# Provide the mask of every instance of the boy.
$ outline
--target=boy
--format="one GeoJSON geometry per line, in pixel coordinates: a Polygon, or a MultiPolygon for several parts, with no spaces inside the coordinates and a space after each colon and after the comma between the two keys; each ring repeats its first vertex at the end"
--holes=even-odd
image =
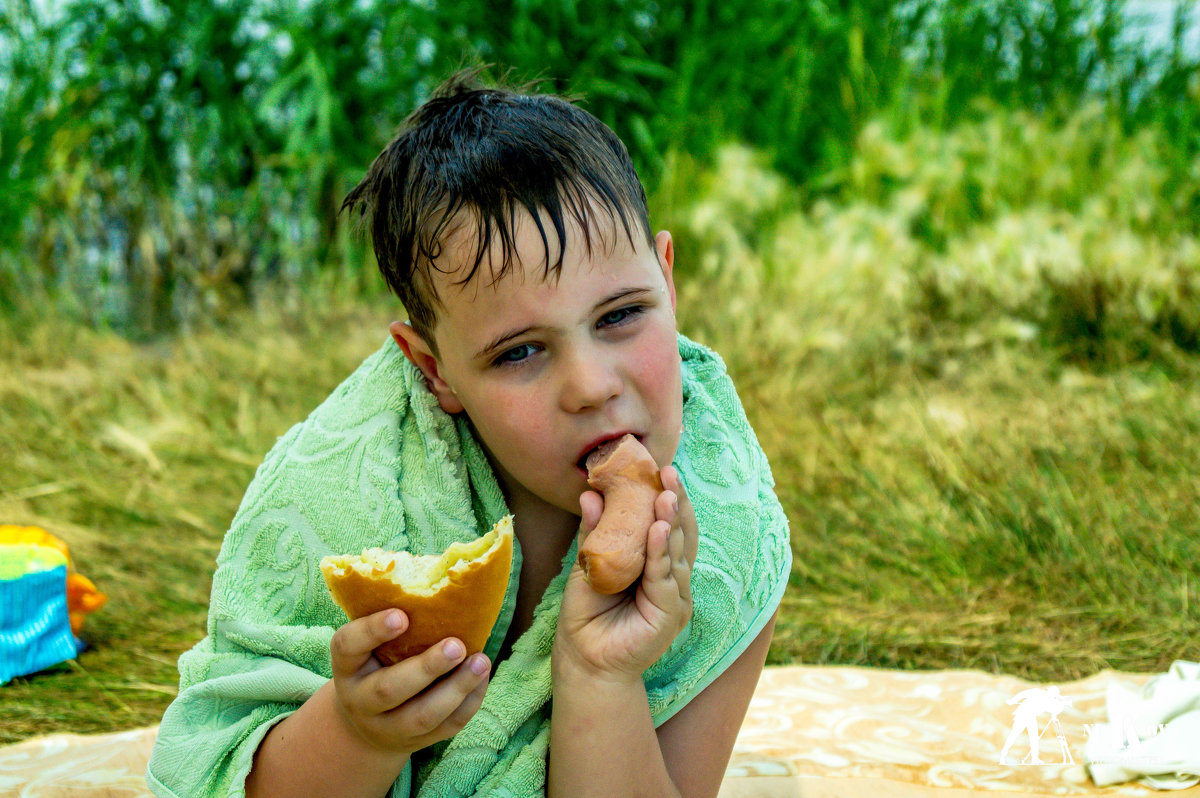
{"type": "Polygon", "coordinates": [[[147,781],[161,795],[226,791],[251,795],[622,795],[715,795],[763,663],[790,563],[787,529],[766,463],[717,356],[676,334],[672,237],[650,232],[644,192],[621,142],[596,119],[561,99],[479,87],[470,73],[450,79],[413,115],[345,203],[368,218],[380,269],[407,309],[410,322],[391,324],[392,340],[267,455],[225,541],[214,580],[208,638],[181,659],[181,695],[165,716],[147,781]],[[506,603],[484,653],[468,656],[453,638],[386,669],[370,655],[374,648],[402,633],[408,620],[396,610],[345,623],[312,571],[321,556],[376,545],[425,553],[488,528],[503,512],[513,513],[517,547],[506,603]],[[600,517],[604,497],[588,488],[583,462],[596,445],[631,431],[663,467],[642,579],[624,595],[600,596],[587,585],[573,552],[600,517]]]}

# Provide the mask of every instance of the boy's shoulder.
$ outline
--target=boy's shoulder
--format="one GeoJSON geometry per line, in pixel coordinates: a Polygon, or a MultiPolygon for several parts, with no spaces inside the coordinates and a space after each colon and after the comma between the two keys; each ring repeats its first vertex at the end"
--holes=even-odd
{"type": "MultiPolygon", "coordinates": [[[[280,526],[309,529],[311,535],[330,547],[350,551],[362,546],[376,545],[405,527],[395,485],[402,470],[410,475],[419,461],[412,453],[404,459],[404,449],[428,449],[431,444],[422,437],[434,438],[453,422],[435,418],[430,404],[437,404],[394,342],[389,339],[345,378],[305,419],[292,426],[267,453],[246,492],[233,523],[231,533],[277,519],[280,526]],[[405,424],[405,418],[413,414],[428,416],[424,424],[405,424]]],[[[442,456],[451,461],[448,449],[442,456]]]]}

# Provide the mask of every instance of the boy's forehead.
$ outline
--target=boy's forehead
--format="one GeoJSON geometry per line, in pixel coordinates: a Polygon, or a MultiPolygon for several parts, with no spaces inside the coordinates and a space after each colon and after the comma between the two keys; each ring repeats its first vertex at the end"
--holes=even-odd
{"type": "Polygon", "coordinates": [[[452,291],[476,297],[481,285],[495,289],[502,280],[520,284],[530,280],[540,282],[557,282],[558,270],[552,267],[561,261],[564,268],[570,267],[567,255],[577,253],[596,262],[611,257],[622,250],[635,255],[638,246],[629,239],[614,212],[594,204],[589,210],[587,228],[571,213],[562,214],[565,241],[561,239],[546,210],[540,212],[541,230],[528,209],[517,210],[508,221],[510,240],[506,239],[493,221],[486,228],[478,216],[469,210],[460,210],[444,229],[440,251],[430,275],[435,291],[440,298],[452,291]]]}

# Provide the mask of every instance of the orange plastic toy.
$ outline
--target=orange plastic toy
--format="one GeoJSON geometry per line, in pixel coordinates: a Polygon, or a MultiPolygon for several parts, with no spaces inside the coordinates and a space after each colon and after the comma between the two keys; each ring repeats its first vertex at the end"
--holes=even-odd
{"type": "Polygon", "coordinates": [[[9,545],[29,545],[46,547],[60,552],[67,559],[68,571],[66,587],[68,610],[71,629],[73,634],[78,635],[83,626],[86,615],[100,609],[107,602],[107,595],[99,591],[91,580],[84,576],[75,572],[67,544],[55,536],[38,527],[0,524],[0,546],[9,545]]]}

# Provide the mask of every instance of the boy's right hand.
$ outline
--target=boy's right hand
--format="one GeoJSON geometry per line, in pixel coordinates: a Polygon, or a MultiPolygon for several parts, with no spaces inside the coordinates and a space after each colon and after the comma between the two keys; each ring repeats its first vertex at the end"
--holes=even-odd
{"type": "Polygon", "coordinates": [[[450,737],[460,731],[481,705],[489,679],[490,663],[486,655],[479,653],[465,659],[463,643],[455,638],[448,638],[419,654],[388,667],[382,666],[372,654],[375,648],[403,633],[409,621],[401,610],[387,610],[346,623],[334,633],[331,643],[332,669],[337,705],[348,728],[371,746],[387,751],[408,754],[450,737]]]}

